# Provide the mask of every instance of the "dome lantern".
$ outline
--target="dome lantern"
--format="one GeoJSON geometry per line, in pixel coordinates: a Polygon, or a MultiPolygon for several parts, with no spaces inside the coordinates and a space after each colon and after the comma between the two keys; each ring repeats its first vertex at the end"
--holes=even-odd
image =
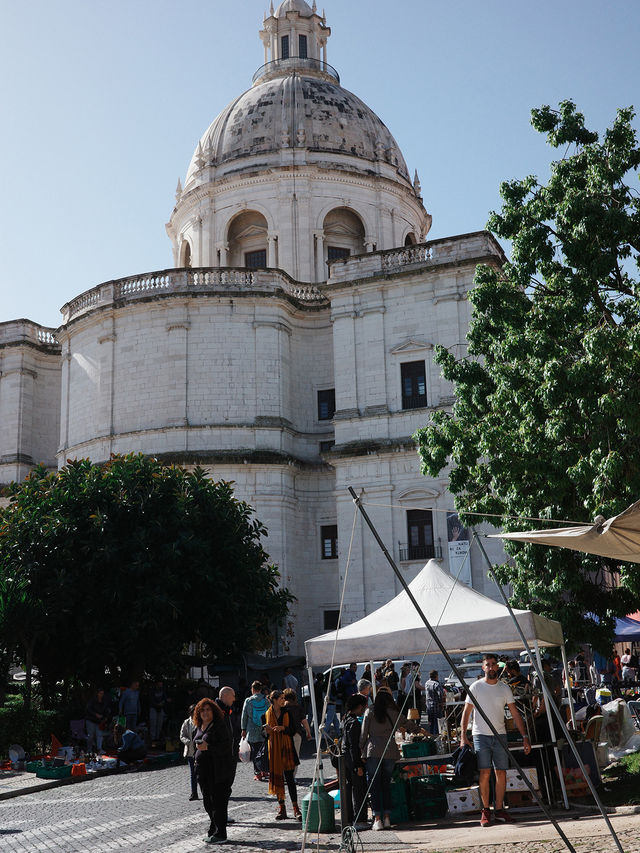
{"type": "Polygon", "coordinates": [[[332,77],[338,77],[333,69],[327,65],[327,41],[331,33],[323,16],[318,15],[315,0],[311,6],[304,0],[283,0],[275,11],[271,3],[269,16],[265,18],[263,28],[259,34],[264,46],[264,65],[254,76],[254,83],[258,82],[274,73],[293,70],[322,72],[328,70],[332,77]]]}

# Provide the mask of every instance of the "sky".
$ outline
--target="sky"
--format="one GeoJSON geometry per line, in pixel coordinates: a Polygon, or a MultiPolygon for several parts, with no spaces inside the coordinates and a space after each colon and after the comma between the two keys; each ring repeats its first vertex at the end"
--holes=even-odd
{"type": "MultiPolygon", "coordinates": [[[[165,225],[173,208],[178,177],[182,180],[199,138],[222,108],[250,85],[253,72],[263,63],[263,49],[258,35],[269,0],[0,0],[0,78],[3,82],[0,146],[0,322],[26,317],[54,329],[61,321],[59,310],[65,302],[104,281],[173,266],[165,225]]],[[[544,179],[554,152],[529,125],[530,108],[571,98],[586,115],[588,126],[601,132],[611,123],[619,106],[640,105],[639,82],[640,3],[635,0],[537,0],[455,0],[323,0],[331,32],[327,59],[340,73],[342,86],[358,95],[383,119],[397,140],[411,172],[419,172],[425,206],[433,216],[432,239],[483,229],[490,211],[500,207],[499,182],[535,173],[544,179]]]]}

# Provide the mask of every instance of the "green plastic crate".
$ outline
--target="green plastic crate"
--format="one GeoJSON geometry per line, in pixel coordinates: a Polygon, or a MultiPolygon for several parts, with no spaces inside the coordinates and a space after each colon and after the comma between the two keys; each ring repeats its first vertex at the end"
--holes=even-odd
{"type": "Polygon", "coordinates": [[[436,754],[436,744],[432,741],[428,740],[411,743],[402,743],[401,746],[402,758],[408,758],[427,757],[436,754]]]}
{"type": "Polygon", "coordinates": [[[63,765],[59,767],[47,766],[41,766],[36,769],[36,774],[37,778],[50,779],[60,779],[67,778],[71,776],[72,769],[71,765],[63,765]]]}
{"type": "Polygon", "coordinates": [[[412,778],[409,785],[410,799],[410,813],[414,819],[436,818],[445,816],[448,809],[445,784],[439,776],[430,776],[412,778]]]}
{"type": "Polygon", "coordinates": [[[409,822],[409,811],[408,806],[405,801],[405,804],[393,805],[390,815],[390,820],[393,825],[409,822]]]}

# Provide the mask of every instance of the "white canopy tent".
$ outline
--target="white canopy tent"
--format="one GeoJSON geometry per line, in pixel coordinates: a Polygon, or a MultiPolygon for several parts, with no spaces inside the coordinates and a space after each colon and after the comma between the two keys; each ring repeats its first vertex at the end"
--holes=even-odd
{"type": "MultiPolygon", "coordinates": [[[[451,653],[474,651],[522,649],[522,642],[506,606],[468,587],[443,570],[434,560],[430,560],[412,582],[409,587],[446,650],[451,653]]],[[[327,666],[331,664],[335,645],[335,664],[344,664],[353,661],[365,661],[380,655],[397,659],[421,656],[428,647],[430,652],[436,653],[440,650],[433,644],[429,633],[404,589],[394,599],[363,618],[338,630],[328,633],[306,640],[305,645],[308,666],[327,666]]],[[[540,616],[530,611],[514,610],[515,616],[531,648],[542,646],[564,647],[561,624],[540,616]]]]}
{"type": "Polygon", "coordinates": [[[640,563],[640,500],[616,516],[606,520],[602,516],[598,516],[593,523],[563,528],[495,534],[490,537],[555,546],[601,556],[615,560],[640,563]]]}

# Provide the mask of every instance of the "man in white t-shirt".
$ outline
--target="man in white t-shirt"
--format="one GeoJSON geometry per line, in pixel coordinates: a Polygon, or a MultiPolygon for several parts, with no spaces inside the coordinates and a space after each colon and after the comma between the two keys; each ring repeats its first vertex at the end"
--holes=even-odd
{"type": "Polygon", "coordinates": [[[488,653],[483,656],[482,668],[485,674],[484,678],[478,680],[469,687],[461,722],[461,746],[471,746],[467,733],[468,724],[474,707],[474,698],[482,709],[500,736],[495,736],[483,718],[476,711],[473,715],[472,738],[478,762],[479,776],[479,786],[482,804],[481,826],[489,826],[494,820],[502,823],[511,822],[511,818],[504,809],[504,797],[506,786],[506,771],[509,765],[504,709],[506,705],[523,739],[524,754],[529,754],[531,748],[522,718],[516,706],[513,694],[509,686],[499,679],[499,670],[497,658],[494,654],[488,653]],[[492,819],[490,805],[490,775],[492,763],[496,774],[495,811],[492,819]]]}

